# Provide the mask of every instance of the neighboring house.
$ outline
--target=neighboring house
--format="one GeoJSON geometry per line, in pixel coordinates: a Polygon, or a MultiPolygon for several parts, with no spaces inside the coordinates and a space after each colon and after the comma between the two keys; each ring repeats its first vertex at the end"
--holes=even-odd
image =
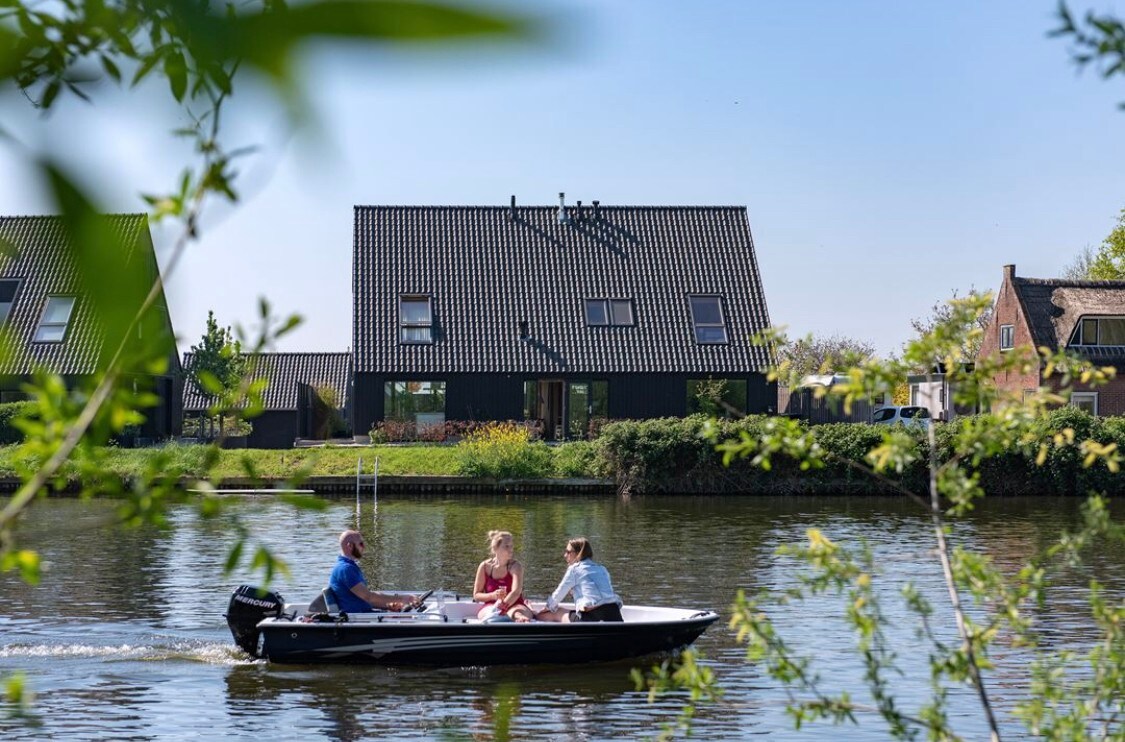
{"type": "MultiPolygon", "coordinates": [[[[1120,373],[1109,384],[1095,388],[1076,386],[1070,402],[1097,415],[1125,415],[1125,338],[1125,281],[1077,281],[1061,279],[1039,279],[1016,277],[1014,264],[1003,267],[1003,281],[996,300],[992,321],[984,336],[980,352],[981,356],[1045,347],[1053,351],[1064,348],[1102,366],[1115,366],[1120,373]]],[[[1041,365],[1027,375],[1009,371],[994,380],[999,389],[1016,395],[1032,392],[1045,385],[1041,365]]]]}
{"type": "MultiPolygon", "coordinates": [[[[351,353],[264,353],[250,357],[250,379],[266,379],[268,383],[263,394],[264,412],[250,419],[252,430],[246,441],[249,448],[291,448],[297,439],[325,439],[349,430],[347,424],[351,394],[351,353]],[[326,406],[322,398],[325,394],[320,390],[330,390],[328,395],[335,399],[334,409],[326,406]]],[[[203,417],[211,403],[189,379],[184,385],[184,416],[203,417]]],[[[193,353],[185,353],[183,361],[185,372],[190,376],[193,365],[193,353]]]]}
{"type": "Polygon", "coordinates": [[[0,357],[0,403],[25,398],[21,387],[39,367],[61,375],[71,389],[89,382],[107,365],[122,342],[167,353],[168,365],[163,374],[136,373],[124,375],[124,384],[153,391],[159,398],[158,406],[145,409],[146,423],[129,438],[156,439],[180,434],[182,376],[169,314],[162,288],[155,303],[125,339],[124,333],[152,285],[161,277],[145,215],[133,214],[104,216],[109,239],[100,244],[73,244],[61,218],[50,216],[0,217],[0,324],[11,341],[11,352],[0,357]]]}
{"type": "MultiPolygon", "coordinates": [[[[914,374],[907,377],[910,405],[926,407],[934,420],[949,421],[960,415],[972,415],[980,411],[977,405],[958,405],[954,403],[954,388],[943,364],[937,364],[929,374],[914,374]]],[[[966,364],[966,371],[972,371],[972,364],[966,364]]]]}
{"type": "Polygon", "coordinates": [[[766,348],[752,345],[750,337],[770,324],[746,211],[744,207],[563,206],[516,207],[514,196],[510,207],[356,206],[353,276],[355,377],[354,432],[363,435],[378,421],[396,419],[432,424],[443,420],[538,419],[547,439],[585,437],[593,418],[644,418],[686,415],[701,380],[726,380],[723,409],[741,404],[745,413],[773,412],[778,393],[762,372],[773,360],[766,348]]]}

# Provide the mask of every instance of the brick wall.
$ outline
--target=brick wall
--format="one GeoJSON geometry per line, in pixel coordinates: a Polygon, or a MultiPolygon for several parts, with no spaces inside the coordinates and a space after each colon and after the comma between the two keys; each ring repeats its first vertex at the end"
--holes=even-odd
{"type": "MultiPolygon", "coordinates": [[[[1001,325],[1014,325],[1014,350],[1005,352],[1024,352],[1035,347],[1028,323],[1012,283],[1015,273],[1015,265],[1004,266],[1003,280],[995,302],[992,320],[983,337],[980,353],[981,357],[987,357],[999,353],[1000,329],[1001,325]]],[[[1036,390],[1041,382],[1038,373],[1024,374],[1008,371],[993,380],[1000,390],[1018,395],[1027,390],[1036,390]]]]}

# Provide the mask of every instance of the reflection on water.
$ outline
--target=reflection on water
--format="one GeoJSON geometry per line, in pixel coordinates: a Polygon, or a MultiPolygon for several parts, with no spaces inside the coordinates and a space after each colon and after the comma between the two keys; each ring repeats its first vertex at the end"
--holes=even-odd
{"type": "MultiPolygon", "coordinates": [[[[381,738],[495,739],[549,736],[582,739],[651,736],[678,718],[680,698],[668,697],[651,706],[629,679],[630,663],[572,667],[418,668],[275,666],[250,660],[232,646],[222,616],[232,589],[251,575],[222,576],[222,565],[235,532],[233,513],[290,565],[293,573],[274,586],[290,600],[307,600],[319,592],[332,565],[338,531],[355,525],[354,504],[340,501],[321,513],[298,512],[263,497],[231,503],[232,514],[204,521],[188,507],[175,510],[166,529],[121,530],[111,527],[113,503],[54,499],[39,503],[19,531],[22,542],[39,548],[47,568],[41,586],[27,587],[10,574],[0,575],[0,673],[27,670],[44,726],[35,730],[0,719],[4,738],[258,738],[270,734],[341,740],[381,738]]],[[[901,707],[915,708],[927,694],[927,658],[914,654],[915,626],[896,591],[903,580],[912,580],[938,605],[943,597],[940,574],[932,560],[928,520],[906,503],[888,499],[699,498],[614,499],[498,496],[455,499],[407,498],[382,501],[375,529],[370,505],[359,512],[370,545],[362,566],[377,588],[469,590],[490,528],[513,530],[531,596],[542,597],[554,587],[563,570],[562,544],[569,535],[588,535],[627,602],[725,609],[737,589],[788,585],[793,565],[773,553],[780,543],[800,541],[809,527],[819,528],[839,542],[867,539],[885,573],[879,600],[895,622],[889,631],[908,676],[895,685],[901,707]]],[[[780,689],[744,663],[741,649],[720,622],[697,642],[727,689],[722,705],[699,710],[695,737],[725,739],[786,730],[788,738],[815,738],[826,732],[819,727],[793,734],[780,689]]],[[[995,501],[955,528],[954,537],[984,549],[1001,565],[1014,567],[1078,519],[1077,503],[1057,500],[995,501]]],[[[792,605],[774,618],[814,657],[826,683],[855,691],[864,671],[850,651],[855,641],[829,600],[792,605]]],[[[1125,590],[1125,553],[1101,549],[1084,567],[1067,572],[1038,620],[1054,647],[1081,647],[1088,622],[1084,587],[1095,577],[1115,596],[1125,590]]],[[[1026,687],[1026,653],[1000,646],[988,682],[1002,709],[1011,707],[1026,687]]],[[[951,714],[961,733],[973,739],[982,731],[972,696],[958,689],[951,693],[951,714]]],[[[883,739],[878,723],[846,730],[850,739],[883,739]]],[[[1011,734],[1021,727],[1005,720],[1011,734]]]]}

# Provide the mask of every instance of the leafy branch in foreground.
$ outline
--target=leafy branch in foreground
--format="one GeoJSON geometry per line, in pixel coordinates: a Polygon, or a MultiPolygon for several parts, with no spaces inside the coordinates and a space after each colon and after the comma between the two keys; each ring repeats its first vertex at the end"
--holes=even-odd
{"type": "MultiPolygon", "coordinates": [[[[840,545],[816,529],[808,531],[806,544],[781,546],[779,555],[802,568],[793,570],[792,586],[737,597],[730,623],[750,662],[761,667],[788,693],[787,709],[797,727],[819,720],[858,724],[867,714],[882,718],[892,739],[959,739],[947,712],[947,697],[952,688],[971,688],[991,739],[1000,739],[1000,727],[986,681],[993,644],[1002,640],[1029,654],[1032,680],[1028,695],[1012,709],[1032,733],[1052,739],[1123,738],[1125,706],[1125,603],[1109,604],[1096,582],[1090,583],[1091,648],[1085,655],[1088,671],[1075,671],[1075,654],[1040,650],[1035,614],[1046,605],[1051,575],[1078,562],[1083,551],[1107,540],[1125,540],[1125,529],[1111,521],[1104,497],[1092,494],[1084,507],[1084,524],[1032,558],[1011,575],[955,537],[950,523],[970,512],[984,494],[978,470],[990,460],[1015,450],[1041,466],[1051,451],[1071,451],[1087,467],[1103,467],[1111,476],[1119,471],[1122,459],[1116,446],[1082,438],[1074,428],[1049,426],[1049,410],[1066,402],[1074,386],[1095,387],[1114,377],[1114,368],[1099,368],[1082,359],[1042,349],[1009,352],[966,363],[965,351],[980,328],[975,319],[992,303],[989,296],[972,296],[951,301],[948,315],[904,349],[903,358],[883,362],[869,361],[848,370],[847,380],[831,389],[845,407],[899,382],[913,367],[945,367],[958,404],[977,404],[994,411],[951,424],[947,456],[938,460],[935,426],[930,426],[924,440],[892,427],[866,455],[866,470],[874,477],[920,506],[932,522],[933,548],[945,588],[945,608],[927,598],[911,582],[900,587],[905,606],[917,619],[917,637],[923,642],[906,650],[928,654],[930,697],[916,711],[905,711],[896,701],[889,678],[903,674],[885,631],[889,624],[874,587],[882,577],[869,548],[840,545]],[[827,689],[816,671],[815,658],[784,638],[797,627],[775,625],[773,617],[787,605],[828,597],[841,601],[841,618],[856,636],[856,652],[862,664],[865,699],[856,702],[854,690],[827,689]],[[1040,372],[1050,385],[1028,396],[997,391],[990,380],[1006,372],[1040,372]],[[922,458],[930,472],[924,491],[909,488],[890,475],[922,458]]],[[[767,469],[777,457],[800,460],[802,467],[822,467],[828,456],[817,442],[817,430],[779,418],[760,435],[716,444],[727,463],[740,458],[767,469]]],[[[664,667],[647,678],[650,689],[698,688],[700,676],[664,667]]],[[[772,332],[762,341],[778,343],[780,335],[772,332]]],[[[697,657],[687,653],[682,661],[692,666],[697,657]]]]}

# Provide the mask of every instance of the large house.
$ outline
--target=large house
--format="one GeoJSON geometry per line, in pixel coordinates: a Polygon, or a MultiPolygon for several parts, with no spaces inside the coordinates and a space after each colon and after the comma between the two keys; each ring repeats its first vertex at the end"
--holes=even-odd
{"type": "Polygon", "coordinates": [[[179,434],[181,372],[168,310],[162,288],[153,307],[134,325],[130,325],[152,285],[161,279],[146,216],[140,214],[108,215],[94,228],[96,239],[83,242],[73,239],[62,218],[50,216],[0,217],[0,324],[8,341],[8,352],[0,354],[0,402],[21,400],[25,395],[21,388],[39,368],[61,375],[71,389],[91,382],[124,343],[126,360],[141,348],[168,357],[164,373],[154,374],[139,365],[126,366],[125,383],[135,389],[152,391],[160,398],[157,406],[143,410],[147,419],[133,438],[157,439],[179,434]]]}
{"type": "MultiPolygon", "coordinates": [[[[1003,280],[996,301],[992,321],[983,339],[980,354],[986,356],[1029,348],[1067,349],[1101,366],[1115,366],[1120,372],[1125,370],[1125,281],[1077,281],[1062,279],[1040,279],[1017,277],[1014,264],[1003,267],[1003,280]]],[[[1071,404],[1084,408],[1096,415],[1125,415],[1125,374],[1121,374],[1107,385],[1095,388],[1077,387],[1071,397],[1071,404]]],[[[999,389],[1017,395],[1035,390],[1048,384],[1040,367],[1028,374],[1007,372],[994,380],[999,389]]]]}
{"type": "Polygon", "coordinates": [[[751,344],[751,335],[770,326],[769,317],[745,207],[565,205],[561,193],[559,206],[517,206],[514,197],[508,207],[362,206],[355,207],[353,283],[354,433],[361,435],[383,420],[405,420],[425,426],[447,420],[536,420],[548,439],[585,437],[594,419],[681,416],[697,408],[697,397],[705,382],[723,381],[720,408],[733,414],[773,412],[778,392],[762,371],[773,361],[767,349],[751,344]]]}
{"type": "MultiPolygon", "coordinates": [[[[350,431],[347,425],[351,394],[351,354],[346,352],[280,352],[258,354],[250,357],[249,380],[265,379],[267,383],[263,395],[264,411],[250,420],[251,428],[245,444],[250,448],[275,449],[292,447],[297,439],[328,439],[350,431]]],[[[183,405],[185,417],[204,418],[211,402],[190,379],[184,384],[183,405]]],[[[194,362],[193,353],[185,353],[182,366],[190,377],[194,362]]]]}

